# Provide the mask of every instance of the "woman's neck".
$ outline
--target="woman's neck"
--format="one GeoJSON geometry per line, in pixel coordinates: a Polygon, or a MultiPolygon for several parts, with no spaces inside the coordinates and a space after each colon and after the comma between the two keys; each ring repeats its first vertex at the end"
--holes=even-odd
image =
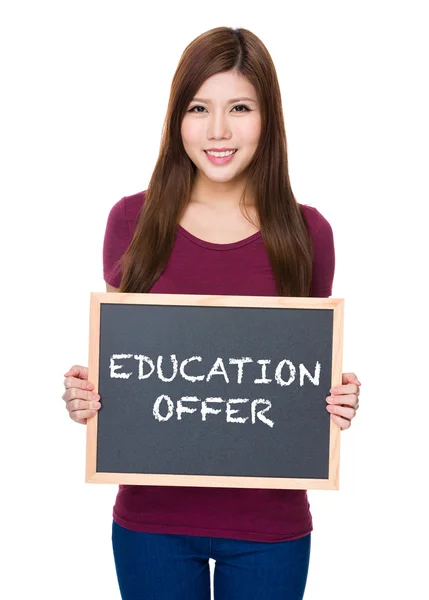
{"type": "MultiPolygon", "coordinates": [[[[193,202],[215,206],[222,210],[232,209],[239,206],[240,202],[245,190],[245,181],[229,182],[214,182],[206,178],[198,177],[198,174],[194,181],[189,202],[193,202]]],[[[250,206],[255,204],[248,190],[244,199],[244,205],[250,206]]]]}

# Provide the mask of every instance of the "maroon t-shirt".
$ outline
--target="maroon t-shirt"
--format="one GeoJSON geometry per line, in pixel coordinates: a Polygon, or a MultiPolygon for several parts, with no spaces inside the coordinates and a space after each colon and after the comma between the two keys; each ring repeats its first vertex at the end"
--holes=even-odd
{"type": "MultiPolygon", "coordinates": [[[[231,538],[255,541],[273,542],[301,538],[312,531],[312,520],[306,490],[288,490],[132,485],[120,485],[113,512],[113,518],[119,525],[135,531],[231,538]]],[[[220,244],[202,241],[178,225],[173,251],[166,268],[150,291],[152,293],[276,296],[275,281],[260,231],[238,242],[220,244]]],[[[106,282],[119,288],[121,277],[117,262],[131,242],[145,192],[123,198],[114,205],[109,214],[103,247],[104,278],[106,282]]],[[[305,205],[299,206],[311,232],[314,251],[311,297],[327,297],[331,295],[335,264],[333,235],[330,224],[315,208],[305,205]]]]}

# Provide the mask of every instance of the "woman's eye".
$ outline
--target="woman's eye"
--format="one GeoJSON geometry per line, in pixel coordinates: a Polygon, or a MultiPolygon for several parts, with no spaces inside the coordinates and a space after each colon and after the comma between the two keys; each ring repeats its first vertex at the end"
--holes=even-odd
{"type": "Polygon", "coordinates": [[[241,110],[237,112],[245,112],[250,110],[247,106],[243,105],[237,105],[233,108],[237,108],[240,107],[245,109],[245,111],[241,111],[241,110]]]}
{"type": "MultiPolygon", "coordinates": [[[[193,107],[187,112],[194,112],[199,113],[203,111],[195,110],[196,109],[201,109],[205,110],[205,107],[204,107],[200,105],[197,105],[193,107]]],[[[245,110],[234,111],[237,112],[246,112],[251,110],[246,106],[244,105],[235,105],[232,110],[236,109],[237,108],[244,108],[245,110]]]]}

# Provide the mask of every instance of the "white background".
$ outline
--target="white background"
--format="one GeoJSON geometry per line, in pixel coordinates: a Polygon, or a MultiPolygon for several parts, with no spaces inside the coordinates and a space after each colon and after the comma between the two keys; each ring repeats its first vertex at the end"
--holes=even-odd
{"type": "Polygon", "coordinates": [[[427,297],[422,293],[427,274],[428,133],[428,23],[424,16],[425,2],[330,2],[183,2],[172,4],[129,1],[39,2],[2,2],[0,16],[1,86],[1,193],[2,321],[1,534],[2,571],[0,597],[10,600],[35,597],[62,599],[119,598],[110,541],[111,515],[116,486],[84,484],[85,428],[70,421],[61,401],[63,374],[73,363],[87,364],[89,292],[103,290],[102,244],[108,211],[122,196],[145,190],[156,160],[172,77],[184,47],[200,33],[221,25],[249,28],[265,43],[276,65],[284,105],[292,187],[299,202],[316,206],[333,226],[337,260],[333,296],[345,298],[344,371],[355,371],[362,382],[361,407],[351,429],[342,433],[340,491],[309,492],[315,528],[306,599],[427,598],[427,501],[428,351],[427,297]]]}

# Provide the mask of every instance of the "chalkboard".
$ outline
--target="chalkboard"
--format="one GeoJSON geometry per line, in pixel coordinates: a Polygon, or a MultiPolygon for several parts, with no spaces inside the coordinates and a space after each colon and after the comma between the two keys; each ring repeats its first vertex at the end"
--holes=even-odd
{"type": "Polygon", "coordinates": [[[341,383],[342,361],[343,299],[100,293],[91,293],[89,376],[101,397],[102,408],[87,423],[87,458],[86,481],[131,484],[310,489],[339,489],[339,427],[335,425],[326,409],[326,400],[331,386],[341,383]]]}

